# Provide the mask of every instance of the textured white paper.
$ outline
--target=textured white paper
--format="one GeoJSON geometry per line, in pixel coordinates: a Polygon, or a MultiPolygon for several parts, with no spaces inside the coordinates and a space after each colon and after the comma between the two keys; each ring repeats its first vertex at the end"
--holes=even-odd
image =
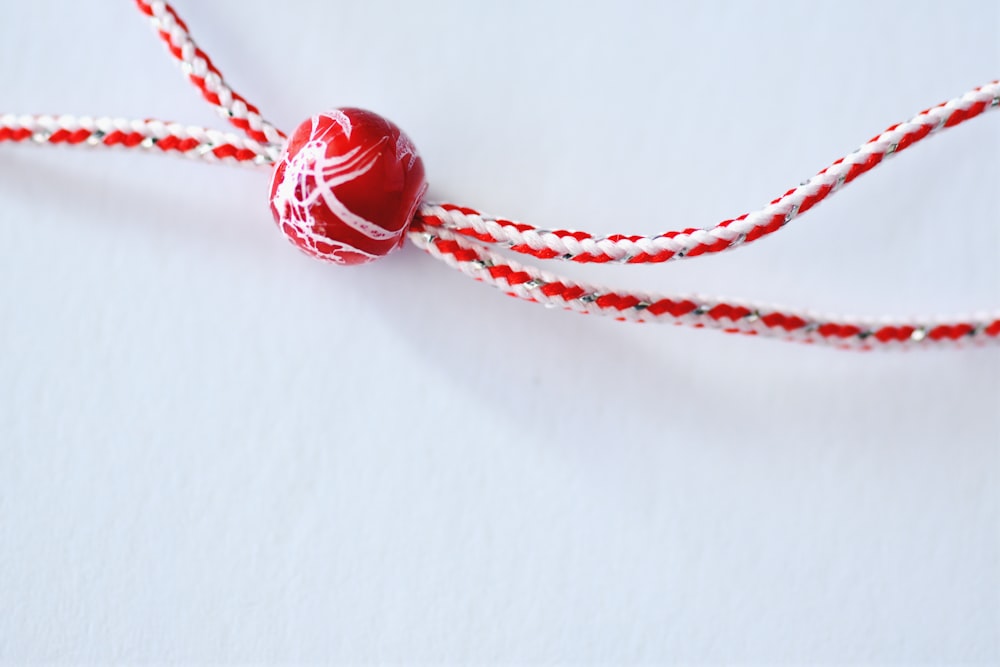
{"type": "MultiPolygon", "coordinates": [[[[655,325],[631,326],[526,305],[467,280],[411,248],[368,267],[337,269],[299,255],[275,232],[266,203],[267,174],[143,154],[0,145],[0,659],[7,661],[607,662],[1000,662],[1000,348],[901,354],[855,354],[655,325]]],[[[329,105],[358,105],[382,112],[408,131],[426,159],[432,195],[548,227],[644,233],[706,225],[758,207],[898,120],[1000,76],[1000,6],[995,2],[680,3],[602,2],[296,2],[179,0],[177,9],[232,84],[285,130],[329,105]]],[[[623,286],[719,294],[860,315],[954,314],[1000,306],[1000,116],[995,112],[905,152],[773,237],[727,255],[653,267],[571,267],[572,275],[623,286]]],[[[6,6],[0,32],[2,110],[160,118],[225,127],[185,81],[131,3],[48,2],[6,6]]]]}

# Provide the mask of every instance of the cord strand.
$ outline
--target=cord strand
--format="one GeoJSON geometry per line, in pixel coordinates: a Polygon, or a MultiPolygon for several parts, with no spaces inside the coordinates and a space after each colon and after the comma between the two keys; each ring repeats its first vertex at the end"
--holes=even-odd
{"type": "Polygon", "coordinates": [[[947,128],[954,127],[989,110],[1000,108],[1000,81],[995,81],[970,91],[962,96],[920,112],[909,121],[891,126],[847,156],[839,159],[802,184],[789,190],[762,208],[707,228],[665,232],[654,236],[617,234],[599,237],[583,231],[539,229],[527,224],[485,215],[474,209],[453,204],[423,204],[417,217],[425,226],[445,229],[479,241],[543,259],[555,259],[585,263],[657,263],[724,251],[748,244],[777,231],[890,157],[947,128]]]}
{"type": "Polygon", "coordinates": [[[138,120],[104,117],[95,118],[66,115],[25,115],[3,114],[0,118],[0,142],[25,143],[112,148],[129,148],[182,156],[192,159],[214,162],[225,162],[270,168],[274,160],[274,148],[232,133],[150,119],[138,120]]]}
{"type": "Polygon", "coordinates": [[[850,349],[927,347],[932,345],[1000,342],[1000,312],[960,318],[929,318],[921,320],[870,320],[835,317],[741,301],[732,301],[696,295],[673,296],[617,291],[576,282],[509,259],[464,236],[446,229],[428,227],[417,221],[410,229],[409,238],[414,245],[451,267],[476,280],[493,286],[512,296],[533,302],[586,314],[608,316],[622,321],[639,322],[663,322],[744,334],[767,336],[850,349]]]}
{"type": "Polygon", "coordinates": [[[233,125],[241,130],[250,138],[262,144],[282,145],[286,139],[286,135],[271,123],[263,118],[258,109],[230,87],[210,58],[193,40],[186,24],[170,4],[162,1],[135,0],[137,8],[148,18],[173,57],[178,61],[183,71],[199,90],[203,98],[233,125]]]}

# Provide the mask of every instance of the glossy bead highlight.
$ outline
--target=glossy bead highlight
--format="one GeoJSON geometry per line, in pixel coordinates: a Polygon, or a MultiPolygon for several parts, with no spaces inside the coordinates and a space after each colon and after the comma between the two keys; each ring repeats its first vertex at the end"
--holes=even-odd
{"type": "Polygon", "coordinates": [[[312,256],[338,264],[362,264],[383,256],[401,246],[410,222],[426,190],[423,163],[411,141],[395,124],[372,112],[354,108],[343,108],[319,114],[302,123],[291,137],[273,173],[270,190],[271,209],[278,227],[293,244],[312,256]]]}

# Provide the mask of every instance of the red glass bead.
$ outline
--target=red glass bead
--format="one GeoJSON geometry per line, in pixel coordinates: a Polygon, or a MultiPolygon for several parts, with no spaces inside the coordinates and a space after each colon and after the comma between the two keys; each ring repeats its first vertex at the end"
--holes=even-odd
{"type": "Polygon", "coordinates": [[[410,222],[426,190],[423,163],[410,140],[395,124],[372,112],[354,108],[343,108],[319,114],[301,124],[291,137],[273,173],[270,189],[271,209],[279,228],[295,245],[314,257],[340,264],[365,264],[401,246],[410,222]]]}

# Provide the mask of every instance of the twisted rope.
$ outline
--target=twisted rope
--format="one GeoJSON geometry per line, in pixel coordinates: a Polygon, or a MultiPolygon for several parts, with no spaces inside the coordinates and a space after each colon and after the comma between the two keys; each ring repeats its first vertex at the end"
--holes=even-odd
{"type": "Polygon", "coordinates": [[[428,227],[417,221],[408,233],[411,242],[438,260],[476,280],[493,286],[512,296],[529,301],[585,314],[609,316],[622,321],[639,322],[664,322],[736,333],[767,336],[850,349],[921,347],[945,343],[962,344],[1000,341],[1000,312],[989,315],[944,319],[936,318],[916,321],[898,320],[853,320],[741,301],[729,301],[696,295],[670,296],[617,291],[576,282],[511,260],[461,235],[445,229],[428,227]]]}
{"type": "Polygon", "coordinates": [[[690,228],[651,236],[617,234],[608,236],[596,236],[580,231],[539,229],[527,224],[485,215],[471,208],[450,204],[426,204],[419,209],[419,218],[424,225],[442,228],[471,238],[542,259],[557,259],[585,263],[657,263],[724,251],[753,242],[780,229],[888,158],[945,129],[956,126],[989,110],[1000,107],[1000,81],[995,81],[971,91],[960,97],[922,111],[908,121],[891,126],[847,156],[839,159],[802,184],[789,190],[760,209],[703,229],[690,228]]]}
{"type": "Polygon", "coordinates": [[[168,3],[159,0],[151,2],[136,0],[136,7],[148,17],[172,56],[180,63],[182,70],[200,91],[204,99],[217,109],[219,113],[253,140],[263,144],[283,144],[286,135],[261,116],[258,108],[250,103],[227,84],[222,75],[206,53],[199,48],[192,38],[185,23],[168,3]]]}
{"type": "Polygon", "coordinates": [[[274,160],[274,148],[237,135],[199,127],[187,126],[155,120],[132,120],[103,117],[99,118],[64,116],[4,114],[0,118],[0,142],[29,142],[44,144],[115,148],[129,148],[180,155],[188,158],[213,162],[227,162],[257,166],[270,166],[274,160]]]}

